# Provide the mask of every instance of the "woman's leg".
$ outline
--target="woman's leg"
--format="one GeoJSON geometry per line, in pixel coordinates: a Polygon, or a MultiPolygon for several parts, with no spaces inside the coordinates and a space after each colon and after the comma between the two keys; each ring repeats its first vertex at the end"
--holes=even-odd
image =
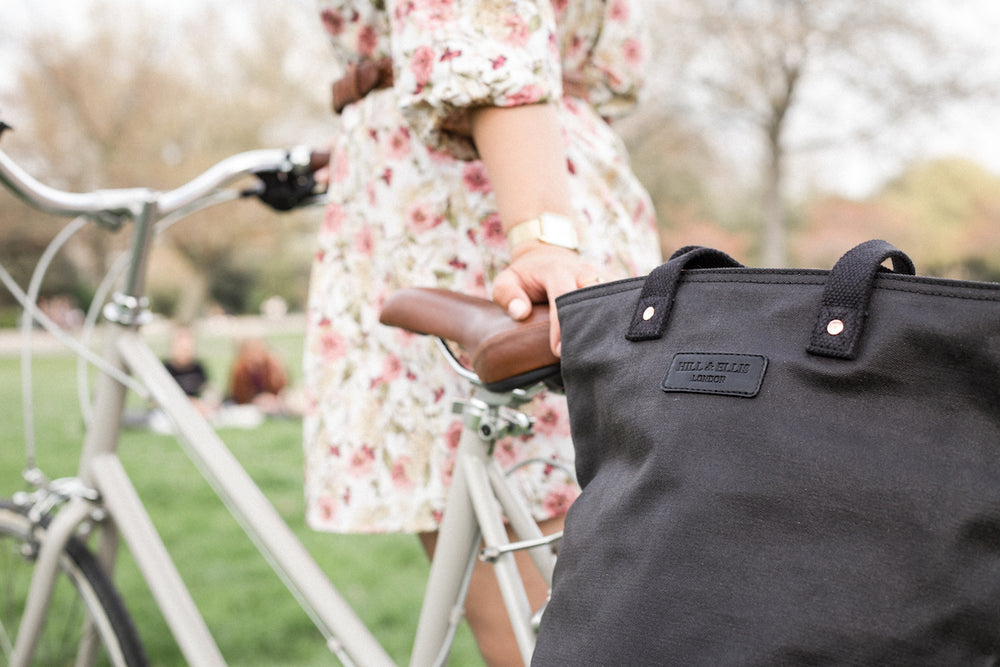
{"type": "MultiPolygon", "coordinates": [[[[486,663],[494,667],[505,667],[523,664],[514,634],[506,610],[494,572],[494,567],[490,564],[478,561],[474,569],[468,595],[465,604],[465,614],[486,663]]],[[[520,551],[515,553],[515,559],[522,577],[531,608],[538,609],[547,600],[548,586],[526,552],[520,551]]],[[[429,557],[433,556],[438,534],[434,532],[419,534],[422,544],[429,557]]],[[[541,522],[539,526],[545,535],[562,530],[564,519],[561,517],[541,522]]]]}

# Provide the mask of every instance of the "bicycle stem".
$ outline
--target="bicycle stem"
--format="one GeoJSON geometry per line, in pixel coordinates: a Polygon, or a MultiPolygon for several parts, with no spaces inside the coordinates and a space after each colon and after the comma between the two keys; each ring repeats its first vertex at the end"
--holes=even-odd
{"type": "Polygon", "coordinates": [[[106,319],[127,326],[139,325],[149,318],[146,309],[147,301],[144,296],[145,279],[154,233],[155,224],[158,219],[158,205],[155,199],[149,198],[143,205],[134,222],[134,233],[132,241],[131,261],[122,292],[115,295],[113,302],[108,304],[103,312],[106,319]]]}

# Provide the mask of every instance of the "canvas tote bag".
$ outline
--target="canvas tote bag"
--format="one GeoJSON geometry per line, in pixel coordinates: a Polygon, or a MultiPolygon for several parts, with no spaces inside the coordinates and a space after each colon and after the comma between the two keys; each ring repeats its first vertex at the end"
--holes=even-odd
{"type": "Polygon", "coordinates": [[[562,333],[562,369],[583,492],[568,514],[550,602],[542,619],[534,665],[996,665],[1000,659],[1000,285],[916,277],[909,258],[884,241],[871,241],[846,253],[831,271],[747,269],[720,251],[686,247],[649,275],[568,293],[557,301],[562,333]]]}

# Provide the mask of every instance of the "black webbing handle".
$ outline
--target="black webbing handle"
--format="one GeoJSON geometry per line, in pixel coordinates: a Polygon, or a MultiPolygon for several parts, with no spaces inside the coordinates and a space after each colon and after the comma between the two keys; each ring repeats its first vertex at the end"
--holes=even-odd
{"type": "Polygon", "coordinates": [[[872,240],[858,245],[840,258],[831,271],[827,280],[818,316],[807,351],[812,354],[849,360],[855,358],[868,315],[870,302],[875,286],[875,278],[885,260],[892,259],[893,272],[915,275],[915,267],[909,257],[886,241],[872,240]]]}
{"type": "Polygon", "coordinates": [[[665,262],[651,272],[646,279],[626,337],[629,341],[639,341],[657,339],[661,337],[665,329],[672,308],[682,271],[686,269],[707,268],[734,268],[744,266],[727,254],[715,249],[699,246],[687,246],[678,250],[665,262]]]}

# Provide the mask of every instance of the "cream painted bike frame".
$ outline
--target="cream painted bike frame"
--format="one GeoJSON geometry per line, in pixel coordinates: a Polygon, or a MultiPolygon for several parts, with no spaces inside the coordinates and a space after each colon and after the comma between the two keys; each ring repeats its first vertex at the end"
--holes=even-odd
{"type": "MultiPolygon", "coordinates": [[[[141,388],[173,424],[178,441],[322,633],[332,653],[346,665],[389,665],[392,661],[210,425],[192,405],[139,334],[145,313],[143,293],[147,263],[157,221],[170,214],[181,214],[240,179],[264,171],[302,172],[308,166],[300,151],[264,150],[232,155],[176,191],[158,192],[142,189],[98,191],[81,195],[54,190],[33,179],[0,150],[0,181],[29,204],[58,216],[83,216],[114,227],[127,220],[135,225],[125,284],[103,311],[109,323],[93,403],[93,414],[84,439],[73,493],[52,517],[39,551],[29,594],[10,664],[19,667],[29,664],[40,629],[45,622],[58,561],[68,539],[85,523],[94,526],[97,538],[91,542],[104,569],[112,571],[120,541],[126,544],[188,663],[201,666],[226,664],[221,654],[117,454],[123,412],[129,388],[141,388]]],[[[526,416],[506,409],[530,399],[531,389],[498,394],[479,388],[474,399],[460,408],[465,422],[452,484],[414,640],[411,665],[444,664],[461,615],[472,566],[480,558],[493,562],[522,656],[529,663],[534,644],[534,620],[512,552],[527,548],[546,581],[550,583],[554,560],[551,544],[558,537],[543,537],[522,500],[508,486],[505,475],[491,455],[493,443],[504,433],[531,428],[526,416]],[[519,537],[516,543],[509,542],[505,518],[519,537]]],[[[32,502],[53,504],[42,483],[32,502]]],[[[29,471],[25,478],[39,480],[39,471],[29,471]]],[[[41,320],[30,301],[24,306],[41,320]]]]}

